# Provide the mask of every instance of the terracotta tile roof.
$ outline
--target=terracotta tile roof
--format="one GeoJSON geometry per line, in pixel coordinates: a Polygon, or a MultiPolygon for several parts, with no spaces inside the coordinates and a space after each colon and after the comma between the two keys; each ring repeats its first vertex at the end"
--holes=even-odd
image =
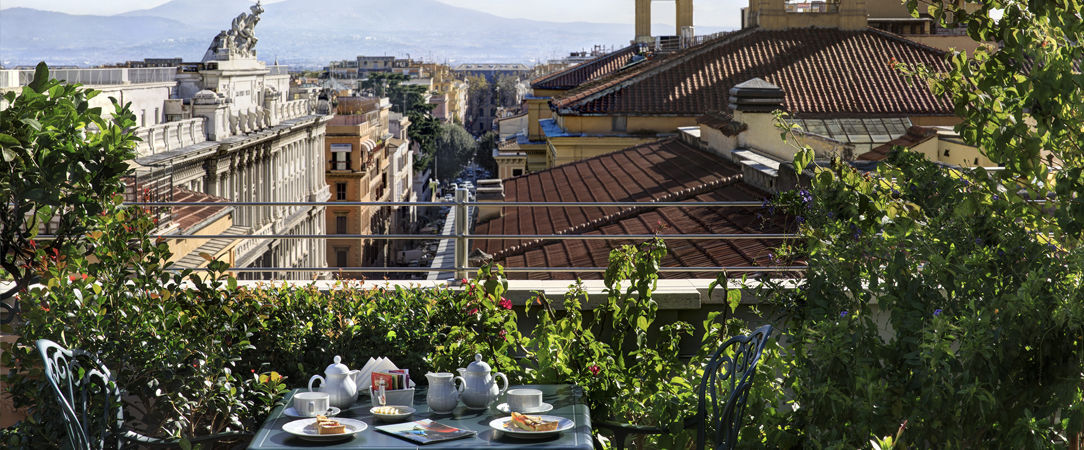
{"type": "Polygon", "coordinates": [[[697,116],[711,110],[727,111],[730,87],[757,76],[784,88],[788,111],[801,117],[836,117],[934,115],[953,115],[953,108],[947,97],[938,97],[922,84],[912,85],[890,66],[892,59],[904,63],[924,63],[936,70],[947,70],[944,60],[945,52],[907,40],[899,36],[872,28],[856,31],[811,28],[776,31],[751,28],[730,34],[580,86],[552,103],[564,114],[669,114],[697,116]]]}
{"type": "MultiPolygon", "coordinates": [[[[171,207],[171,221],[179,226],[181,230],[186,232],[207,219],[217,214],[226,208],[233,208],[226,206],[219,207],[213,206],[180,206],[182,207],[171,207]]],[[[173,202],[224,202],[229,201],[224,198],[197,192],[185,188],[173,187],[173,202]]]]}
{"type": "Polygon", "coordinates": [[[928,140],[936,137],[936,130],[932,128],[917,126],[911,126],[905,135],[874,148],[872,150],[857,157],[858,160],[875,161],[881,161],[887,158],[890,151],[896,146],[901,146],[910,148],[928,140]]]}
{"type": "MultiPolygon", "coordinates": [[[[761,201],[770,195],[742,182],[741,167],[717,156],[692,147],[674,137],[503,181],[506,201],[572,201],[591,202],[614,201],[761,201]]],[[[475,225],[474,234],[661,234],[778,233],[783,228],[774,223],[766,223],[758,214],[761,208],[705,207],[644,207],[608,207],[548,208],[506,207],[503,216],[475,225]]],[[[470,245],[493,255],[496,261],[508,267],[606,267],[610,250],[635,241],[616,239],[612,240],[472,240],[470,245]]],[[[769,265],[768,254],[777,241],[745,239],[741,240],[666,240],[669,251],[663,266],[738,266],[769,265]]],[[[585,273],[512,274],[514,278],[548,279],[601,278],[601,274],[585,273]]],[[[668,278],[715,278],[715,273],[665,273],[668,278]]]]}
{"type": "Polygon", "coordinates": [[[531,85],[533,89],[566,90],[574,88],[587,81],[608,75],[616,72],[628,64],[637,53],[638,45],[631,45],[626,47],[558,72],[540,77],[532,81],[531,85]]]}

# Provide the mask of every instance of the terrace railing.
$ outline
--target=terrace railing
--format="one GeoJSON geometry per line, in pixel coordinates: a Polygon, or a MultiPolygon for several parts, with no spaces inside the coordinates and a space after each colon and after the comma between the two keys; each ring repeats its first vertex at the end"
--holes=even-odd
{"type": "MultiPolygon", "coordinates": [[[[217,207],[297,208],[302,207],[404,207],[449,208],[454,211],[449,233],[433,234],[273,234],[271,223],[250,234],[164,234],[153,236],[168,239],[221,239],[240,240],[236,251],[240,252],[270,239],[343,240],[341,239],[444,241],[451,250],[443,259],[439,253],[433,261],[451,261],[451,266],[444,263],[428,267],[249,267],[231,268],[230,272],[259,274],[276,273],[420,273],[453,274],[455,279],[467,278],[480,268],[471,264],[469,256],[469,240],[474,239],[501,240],[607,240],[616,241],[660,239],[667,240],[779,240],[799,238],[795,233],[715,233],[693,234],[475,234],[470,232],[470,215],[479,208],[509,207],[554,208],[610,207],[615,208],[659,208],[664,207],[687,208],[703,207],[726,208],[760,208],[761,201],[727,201],[705,202],[688,201],[612,202],[563,202],[471,201],[466,189],[457,189],[454,200],[442,202],[360,202],[338,201],[316,202],[182,202],[164,201],[172,191],[164,188],[163,180],[139,180],[128,188],[126,206],[144,208],[167,219],[171,208],[188,206],[217,207]]],[[[669,266],[658,269],[663,273],[753,273],[800,273],[807,269],[803,266],[669,266]]],[[[509,267],[503,268],[506,273],[604,273],[608,267],[509,267]]],[[[0,322],[10,322],[18,312],[10,305],[3,305],[0,322]]],[[[172,266],[169,270],[185,270],[206,271],[206,268],[172,266]]],[[[42,234],[37,239],[52,239],[57,236],[42,234]]]]}
{"type": "MultiPolygon", "coordinates": [[[[455,210],[451,234],[426,234],[414,233],[392,234],[199,234],[195,235],[167,234],[155,236],[167,239],[279,239],[340,240],[344,239],[375,240],[444,240],[454,244],[450,266],[424,267],[259,267],[231,268],[232,272],[297,272],[330,273],[344,272],[359,273],[454,273],[456,279],[465,278],[480,268],[469,263],[469,241],[473,239],[500,240],[643,240],[658,238],[665,240],[780,240],[799,238],[795,233],[719,233],[687,234],[471,234],[468,218],[470,209],[504,207],[555,208],[609,207],[622,208],[653,208],[668,207],[685,208],[706,207],[727,208],[740,207],[745,208],[762,207],[762,201],[726,201],[704,202],[663,201],[641,202],[559,202],[471,201],[465,189],[457,189],[455,200],[442,202],[405,202],[401,201],[367,202],[334,201],[316,202],[133,202],[127,205],[142,207],[175,207],[179,206],[236,207],[419,207],[435,208],[449,207],[455,210]]],[[[660,272],[718,273],[725,271],[735,273],[766,272],[773,273],[797,273],[805,270],[804,266],[677,266],[660,268],[660,272]]],[[[505,273],[576,273],[583,272],[604,273],[607,267],[504,267],[505,273]]],[[[194,267],[174,267],[173,270],[207,270],[194,267]]]]}

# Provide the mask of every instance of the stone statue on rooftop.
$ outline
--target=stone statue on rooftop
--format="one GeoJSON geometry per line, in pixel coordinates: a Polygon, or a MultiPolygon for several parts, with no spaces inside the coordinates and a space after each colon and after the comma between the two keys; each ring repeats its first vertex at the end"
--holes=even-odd
{"type": "Polygon", "coordinates": [[[242,13],[232,20],[231,29],[221,31],[213,40],[202,61],[204,62],[229,58],[255,58],[255,46],[258,40],[254,33],[254,28],[260,19],[259,15],[265,11],[258,0],[250,9],[251,13],[242,13]]]}

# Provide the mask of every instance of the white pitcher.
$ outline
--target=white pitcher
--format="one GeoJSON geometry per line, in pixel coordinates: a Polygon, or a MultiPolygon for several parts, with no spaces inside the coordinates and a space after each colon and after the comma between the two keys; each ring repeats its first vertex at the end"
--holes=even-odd
{"type": "Polygon", "coordinates": [[[334,363],[328,366],[325,371],[325,376],[315,375],[310,378],[308,385],[309,391],[318,392],[328,393],[330,406],[346,409],[356,401],[357,395],[357,380],[360,370],[350,370],[346,365],[341,363],[341,356],[334,356],[334,363]],[[316,380],[321,380],[319,389],[314,389],[313,385],[316,380]]]}
{"type": "Polygon", "coordinates": [[[491,374],[491,368],[487,363],[483,362],[481,354],[475,354],[475,361],[470,363],[467,368],[461,368],[457,369],[462,376],[455,378],[463,380],[461,395],[462,402],[470,409],[485,409],[508,389],[508,378],[502,373],[491,374]],[[499,389],[496,382],[496,378],[503,378],[505,387],[499,389]]]}
{"type": "Polygon", "coordinates": [[[454,379],[462,379],[459,377],[453,377],[452,373],[443,372],[439,373],[431,373],[425,374],[428,381],[428,388],[426,398],[428,407],[433,413],[442,414],[449,414],[454,410],[458,403],[459,395],[463,388],[462,382],[457,386],[454,379]]]}

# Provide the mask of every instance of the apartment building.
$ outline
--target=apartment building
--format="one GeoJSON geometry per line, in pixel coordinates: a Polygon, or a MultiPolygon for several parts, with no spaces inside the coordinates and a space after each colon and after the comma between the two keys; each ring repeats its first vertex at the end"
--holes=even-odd
{"type": "MultiPolygon", "coordinates": [[[[328,122],[325,157],[328,161],[325,176],[332,193],[330,201],[357,202],[417,202],[413,187],[413,155],[408,137],[409,119],[402,115],[391,111],[391,102],[386,98],[358,97],[339,97],[336,115],[328,122]]],[[[397,205],[383,206],[331,206],[325,211],[329,237],[339,234],[362,235],[394,233],[410,231],[417,211],[412,207],[397,205]]],[[[326,246],[327,262],[330,267],[365,267],[384,266],[388,261],[388,256],[398,249],[398,242],[367,238],[328,238],[326,246]]],[[[340,273],[345,278],[362,277],[363,273],[353,271],[340,273]]]]}

